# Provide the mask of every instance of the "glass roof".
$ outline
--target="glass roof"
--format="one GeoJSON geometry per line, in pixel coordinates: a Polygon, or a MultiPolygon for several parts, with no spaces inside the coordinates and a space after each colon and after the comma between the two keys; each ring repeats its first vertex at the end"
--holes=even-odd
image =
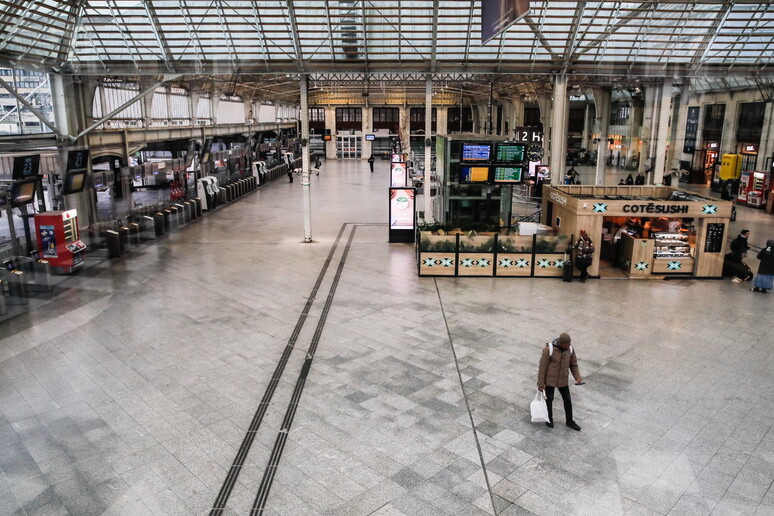
{"type": "Polygon", "coordinates": [[[64,0],[4,0],[0,22],[0,62],[97,75],[172,72],[184,73],[371,72],[424,72],[553,73],[559,72],[703,75],[737,71],[743,74],[768,73],[774,53],[774,2],[712,0],[619,2],[613,1],[531,1],[528,15],[485,45],[481,43],[479,0],[64,0]]]}

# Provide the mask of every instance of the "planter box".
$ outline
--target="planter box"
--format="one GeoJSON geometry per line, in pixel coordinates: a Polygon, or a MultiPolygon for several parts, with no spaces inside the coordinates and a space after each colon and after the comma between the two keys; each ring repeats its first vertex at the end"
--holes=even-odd
{"type": "Polygon", "coordinates": [[[541,253],[535,255],[534,277],[560,277],[562,276],[565,257],[564,253],[541,253]]]}
{"type": "Polygon", "coordinates": [[[455,253],[447,253],[419,252],[420,259],[419,276],[455,276],[455,265],[456,257],[455,253]]]}
{"type": "Polygon", "coordinates": [[[520,276],[529,277],[532,273],[532,253],[497,253],[496,276],[520,276]]]}
{"type": "Polygon", "coordinates": [[[493,268],[494,257],[493,253],[472,253],[460,252],[458,255],[459,259],[458,264],[458,276],[494,276],[494,266],[493,268]]]}

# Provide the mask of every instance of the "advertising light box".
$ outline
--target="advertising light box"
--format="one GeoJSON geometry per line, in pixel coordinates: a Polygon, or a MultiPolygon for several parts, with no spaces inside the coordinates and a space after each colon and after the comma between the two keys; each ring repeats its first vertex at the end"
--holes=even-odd
{"type": "Polygon", "coordinates": [[[407,162],[391,162],[391,178],[390,187],[407,187],[407,162]]]}
{"type": "Polygon", "coordinates": [[[389,208],[390,214],[390,230],[408,230],[413,231],[415,226],[414,216],[415,212],[415,192],[413,188],[390,188],[390,204],[389,208]]]}

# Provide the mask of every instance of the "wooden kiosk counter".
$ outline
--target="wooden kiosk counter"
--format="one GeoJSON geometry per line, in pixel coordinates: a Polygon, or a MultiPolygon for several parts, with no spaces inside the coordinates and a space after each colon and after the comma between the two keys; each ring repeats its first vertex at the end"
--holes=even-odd
{"type": "Polygon", "coordinates": [[[558,235],[570,235],[577,240],[581,230],[585,230],[593,240],[595,252],[589,271],[591,276],[616,276],[611,272],[620,268],[629,278],[662,278],[674,276],[682,277],[715,278],[722,277],[723,261],[728,246],[727,241],[732,203],[705,197],[663,186],[612,186],[559,185],[543,187],[543,223],[552,227],[558,235]]]}

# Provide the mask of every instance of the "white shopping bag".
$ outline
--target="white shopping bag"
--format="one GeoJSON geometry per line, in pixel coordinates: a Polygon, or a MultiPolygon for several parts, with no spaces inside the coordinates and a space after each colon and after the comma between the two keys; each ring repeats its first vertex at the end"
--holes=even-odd
{"type": "Polygon", "coordinates": [[[530,404],[532,422],[550,422],[544,393],[538,389],[534,400],[530,404]]]}

